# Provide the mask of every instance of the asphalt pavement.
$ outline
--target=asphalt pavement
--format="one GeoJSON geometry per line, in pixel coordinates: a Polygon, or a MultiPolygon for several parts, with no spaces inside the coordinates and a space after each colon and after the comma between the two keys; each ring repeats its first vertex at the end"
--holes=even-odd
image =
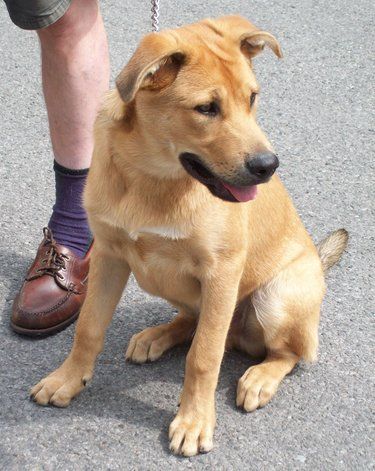
{"type": "MultiPolygon", "coordinates": [[[[173,311],[165,302],[144,294],[132,280],[118,307],[91,385],[68,409],[42,408],[27,400],[29,387],[62,362],[71,347],[74,327],[47,339],[29,340],[12,333],[8,326],[12,301],[41,238],[41,229],[48,220],[54,194],[51,150],[45,109],[41,92],[39,51],[35,33],[18,30],[10,21],[4,5],[0,5],[0,350],[0,468],[4,470],[90,470],[94,469],[151,470],[187,469],[210,470],[374,470],[373,415],[374,379],[373,375],[374,257],[374,140],[373,40],[374,7],[371,1],[279,0],[259,1],[239,0],[191,1],[161,0],[161,27],[171,27],[206,17],[239,12],[262,28],[276,34],[286,57],[280,62],[269,51],[255,61],[261,88],[259,112],[261,122],[278,152],[281,162],[280,172],[309,231],[317,241],[336,228],[346,227],[350,234],[349,247],[342,260],[328,275],[328,291],[322,310],[319,359],[315,365],[300,365],[283,383],[271,404],[249,415],[235,409],[236,382],[251,363],[247,356],[237,353],[227,353],[224,358],[217,395],[218,422],[214,450],[209,454],[187,459],[171,456],[168,450],[167,429],[177,409],[177,398],[182,385],[186,348],[174,349],[158,362],[141,366],[125,364],[124,350],[131,336],[143,328],[166,321],[173,316],[173,311]]],[[[101,2],[109,37],[113,78],[126,62],[141,36],[150,29],[149,2],[125,2],[110,0],[101,2]]]]}

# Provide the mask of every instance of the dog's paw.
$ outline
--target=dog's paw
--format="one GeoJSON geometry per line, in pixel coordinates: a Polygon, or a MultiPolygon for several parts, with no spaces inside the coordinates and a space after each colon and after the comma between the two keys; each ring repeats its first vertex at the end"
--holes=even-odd
{"type": "Polygon", "coordinates": [[[201,417],[194,415],[185,415],[179,412],[171,424],[169,429],[170,449],[175,455],[182,455],[187,457],[196,455],[199,453],[206,453],[212,450],[213,446],[213,440],[214,424],[215,420],[205,416],[201,417]]]}
{"type": "Polygon", "coordinates": [[[51,405],[58,407],[67,407],[72,399],[83,389],[91,378],[91,375],[85,375],[78,371],[66,369],[61,367],[42,380],[33,387],[30,392],[30,399],[42,406],[51,405]]]}
{"type": "Polygon", "coordinates": [[[236,403],[238,407],[243,407],[246,412],[251,412],[266,405],[276,393],[280,380],[273,377],[266,370],[265,365],[256,365],[251,367],[250,367],[240,379],[238,383],[236,403]]]}
{"type": "Polygon", "coordinates": [[[175,345],[173,341],[173,336],[168,324],[147,328],[139,333],[134,335],[131,339],[126,352],[125,357],[127,361],[131,361],[135,363],[144,363],[148,361],[154,361],[160,358],[164,352],[175,345]]]}

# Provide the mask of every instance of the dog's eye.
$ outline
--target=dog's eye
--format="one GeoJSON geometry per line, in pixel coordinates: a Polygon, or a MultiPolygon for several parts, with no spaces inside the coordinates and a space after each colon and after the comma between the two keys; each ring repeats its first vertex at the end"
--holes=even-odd
{"type": "Polygon", "coordinates": [[[220,111],[219,105],[215,102],[210,102],[212,103],[201,105],[195,106],[195,110],[200,113],[209,116],[216,116],[220,111]]]}
{"type": "Polygon", "coordinates": [[[253,92],[250,97],[250,107],[251,109],[255,101],[257,94],[258,93],[253,92]]]}

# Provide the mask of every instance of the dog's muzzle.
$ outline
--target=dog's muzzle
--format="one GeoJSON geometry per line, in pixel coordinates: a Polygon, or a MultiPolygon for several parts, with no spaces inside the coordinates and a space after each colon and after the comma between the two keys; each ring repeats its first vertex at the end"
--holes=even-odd
{"type": "Polygon", "coordinates": [[[179,157],[182,165],[187,172],[194,178],[207,187],[212,194],[226,201],[235,202],[244,202],[249,201],[255,198],[257,194],[257,185],[268,181],[275,171],[279,164],[278,157],[270,152],[261,153],[246,159],[245,164],[239,171],[236,179],[232,181],[213,172],[203,161],[198,155],[186,152],[179,155],[179,157]]]}
{"type": "Polygon", "coordinates": [[[279,160],[277,156],[271,152],[264,152],[248,158],[246,161],[245,165],[250,174],[256,179],[258,184],[264,183],[270,179],[275,172],[279,165],[279,160]]]}

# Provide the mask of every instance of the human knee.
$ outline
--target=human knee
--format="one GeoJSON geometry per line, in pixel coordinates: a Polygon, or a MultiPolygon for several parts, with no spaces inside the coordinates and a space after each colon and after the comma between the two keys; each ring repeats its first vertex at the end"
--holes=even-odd
{"type": "Polygon", "coordinates": [[[69,52],[74,45],[78,43],[94,26],[99,16],[99,12],[97,0],[73,0],[70,6],[64,15],[55,23],[45,28],[38,30],[38,35],[43,47],[53,48],[57,52],[69,52]]]}

